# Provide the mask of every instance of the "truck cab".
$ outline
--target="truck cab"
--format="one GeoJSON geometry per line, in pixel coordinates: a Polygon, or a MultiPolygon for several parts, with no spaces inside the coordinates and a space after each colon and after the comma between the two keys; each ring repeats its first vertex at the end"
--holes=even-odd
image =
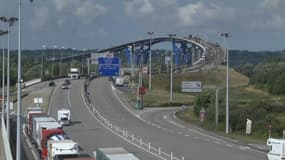
{"type": "Polygon", "coordinates": [[[270,149],[268,153],[267,154],[267,160],[285,160],[285,139],[279,139],[269,138],[267,141],[267,145],[270,146],[270,149]]]}
{"type": "Polygon", "coordinates": [[[62,125],[70,125],[71,117],[70,109],[64,108],[60,109],[59,109],[57,113],[57,118],[58,122],[62,125]]]}
{"type": "Polygon", "coordinates": [[[70,79],[80,79],[80,75],[79,70],[78,68],[71,68],[70,71],[69,75],[70,79]]]}

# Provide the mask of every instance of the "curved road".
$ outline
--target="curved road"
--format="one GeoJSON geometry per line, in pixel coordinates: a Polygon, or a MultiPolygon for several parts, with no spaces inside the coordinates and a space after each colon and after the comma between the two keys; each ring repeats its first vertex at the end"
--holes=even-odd
{"type": "MultiPolygon", "coordinates": [[[[72,124],[69,126],[64,126],[64,130],[69,137],[73,140],[79,143],[81,149],[81,153],[83,156],[88,155],[92,155],[92,152],[96,150],[96,148],[103,147],[123,147],[127,149],[127,150],[135,155],[139,158],[149,160],[157,160],[157,158],[150,154],[135,147],[131,144],[123,140],[109,131],[97,122],[91,114],[85,105],[81,97],[81,92],[83,85],[84,80],[71,80],[72,85],[70,89],[66,89],[64,90],[59,87],[56,89],[55,93],[52,107],[50,110],[50,115],[57,119],[57,109],[64,107],[67,107],[71,109],[71,114],[72,124]]],[[[57,85],[61,85],[59,82],[57,85]]]]}
{"type": "MultiPolygon", "coordinates": [[[[142,138],[146,141],[156,146],[160,146],[162,150],[169,153],[172,152],[177,158],[184,156],[186,160],[203,160],[207,159],[218,160],[224,159],[239,160],[257,160],[264,159],[266,153],[263,153],[245,146],[239,146],[227,141],[207,135],[203,134],[194,128],[192,129],[185,128],[181,132],[181,125],[180,127],[174,124],[162,122],[160,117],[162,113],[158,112],[150,116],[144,117],[144,113],[141,117],[149,119],[146,121],[138,118],[127,110],[125,106],[122,105],[115,94],[116,90],[112,87],[110,82],[105,78],[97,78],[90,85],[89,90],[92,102],[98,111],[106,118],[117,125],[138,137],[142,138]]],[[[163,118],[163,114],[161,119],[167,119],[167,117],[163,118]]]]}

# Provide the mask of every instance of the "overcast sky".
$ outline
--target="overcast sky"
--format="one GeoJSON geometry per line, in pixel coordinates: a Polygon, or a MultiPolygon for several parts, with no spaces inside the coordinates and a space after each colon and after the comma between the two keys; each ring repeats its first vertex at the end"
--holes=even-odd
{"type": "MultiPolygon", "coordinates": [[[[186,36],[190,34],[200,35],[203,38],[218,43],[222,42],[220,35],[221,32],[230,32],[232,36],[229,39],[229,45],[231,49],[250,50],[281,50],[285,49],[285,0],[205,0],[201,1],[195,0],[36,0],[32,3],[27,0],[22,0],[23,4],[23,49],[39,49],[43,45],[50,47],[56,45],[60,47],[83,49],[92,49],[97,48],[101,49],[131,41],[146,38],[149,36],[145,33],[152,30],[156,36],[164,36],[170,33],[175,33],[180,36],[186,36]]],[[[0,0],[0,16],[18,16],[18,0],[0,0]]],[[[18,24],[13,27],[12,42],[12,48],[17,48],[17,30],[18,24]]],[[[0,29],[4,29],[8,26],[0,22],[0,29]]]]}

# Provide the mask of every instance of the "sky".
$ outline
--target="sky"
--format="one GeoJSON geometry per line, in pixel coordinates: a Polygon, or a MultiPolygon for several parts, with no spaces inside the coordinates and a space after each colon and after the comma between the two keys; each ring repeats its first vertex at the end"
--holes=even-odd
{"type": "MultiPolygon", "coordinates": [[[[173,32],[178,36],[185,37],[190,34],[197,35],[206,40],[216,43],[222,43],[221,33],[228,32],[232,35],[228,39],[228,45],[230,49],[247,50],[257,51],[264,50],[285,50],[285,0],[188,0],[36,0],[32,3],[27,0],[22,0],[22,37],[23,41],[22,45],[23,49],[41,49],[43,45],[52,48],[53,46],[69,48],[84,49],[102,49],[137,40],[149,38],[146,32],[153,31],[155,37],[168,35],[173,32]]],[[[18,0],[0,0],[0,16],[18,17],[18,0]]],[[[11,48],[17,48],[18,28],[18,22],[12,27],[11,38],[11,48]]],[[[7,24],[0,22],[0,29],[7,29],[7,24]]],[[[3,45],[1,41],[6,41],[3,35],[0,39],[0,45],[3,45]]]]}

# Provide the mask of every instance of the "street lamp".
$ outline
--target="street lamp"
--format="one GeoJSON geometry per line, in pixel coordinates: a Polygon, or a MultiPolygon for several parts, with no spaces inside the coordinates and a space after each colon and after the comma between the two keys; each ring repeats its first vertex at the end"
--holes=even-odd
{"type": "Polygon", "coordinates": [[[84,57],[86,50],[85,48],[82,50],[83,52],[81,59],[81,75],[83,75],[84,69],[84,57]]]}
{"type": "Polygon", "coordinates": [[[7,102],[6,100],[7,106],[6,106],[7,108],[7,118],[6,122],[7,132],[7,137],[9,140],[10,132],[10,27],[12,27],[17,20],[18,22],[18,18],[12,17],[0,17],[0,20],[5,23],[8,23],[8,44],[7,61],[7,94],[6,92],[7,96],[7,102]]]}
{"type": "Polygon", "coordinates": [[[73,55],[75,52],[76,48],[72,48],[72,55],[71,59],[72,57],[71,65],[71,69],[73,66],[73,56],[75,55],[73,55]]]}
{"type": "Polygon", "coordinates": [[[62,49],[61,53],[60,66],[60,78],[62,75],[62,59],[64,47],[63,45],[61,48],[62,49]]]}
{"type": "Polygon", "coordinates": [[[149,43],[149,89],[153,88],[152,87],[152,54],[151,47],[152,39],[152,35],[155,33],[153,32],[148,32],[146,33],[150,36],[149,43]]]}
{"type": "Polygon", "coordinates": [[[43,81],[43,62],[44,58],[43,60],[44,51],[46,48],[46,47],[44,44],[42,47],[43,49],[41,57],[41,81],[43,81]]]}
{"type": "Polygon", "coordinates": [[[55,44],[53,47],[54,48],[53,53],[52,61],[52,65],[51,78],[53,78],[54,74],[54,65],[55,55],[55,51],[57,47],[55,44]]]}
{"type": "MultiPolygon", "coordinates": [[[[21,135],[20,137],[21,131],[21,83],[20,85],[21,79],[21,51],[22,47],[21,45],[22,35],[21,18],[21,12],[22,0],[18,0],[18,14],[19,19],[18,34],[18,75],[17,80],[18,84],[17,93],[17,127],[16,144],[16,160],[20,160],[21,158],[21,135]]],[[[33,2],[33,0],[30,0],[30,2],[33,2]]]]}
{"type": "MultiPolygon", "coordinates": [[[[2,121],[4,121],[4,113],[5,97],[5,43],[3,38],[3,45],[2,60],[2,121]]],[[[0,30],[0,36],[4,35],[8,33],[8,31],[6,31],[0,30]]]]}
{"type": "Polygon", "coordinates": [[[171,37],[172,44],[172,48],[170,60],[171,60],[171,68],[170,83],[170,101],[174,100],[173,99],[173,58],[174,46],[173,45],[174,41],[174,37],[177,35],[175,34],[169,34],[170,39],[171,37]]]}
{"type": "MultiPolygon", "coordinates": [[[[226,74],[226,134],[230,133],[229,132],[229,54],[226,43],[223,44],[225,44],[224,48],[225,46],[226,54],[227,61],[226,74]]],[[[228,33],[223,33],[220,35],[224,38],[224,42],[226,42],[226,38],[229,38],[230,34],[228,33]]]]}

